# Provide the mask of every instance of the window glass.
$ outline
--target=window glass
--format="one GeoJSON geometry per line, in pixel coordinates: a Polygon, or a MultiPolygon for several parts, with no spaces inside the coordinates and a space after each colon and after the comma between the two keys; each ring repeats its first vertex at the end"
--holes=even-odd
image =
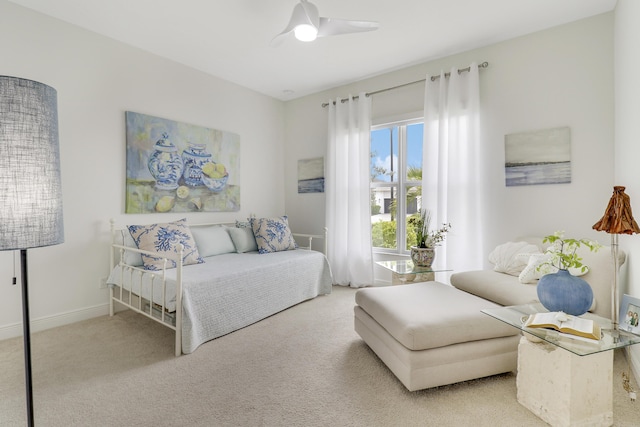
{"type": "Polygon", "coordinates": [[[381,251],[406,253],[416,240],[415,233],[406,223],[411,216],[417,216],[421,205],[422,145],[423,122],[408,121],[375,127],[371,132],[370,170],[371,180],[371,215],[373,247],[381,251]]]}
{"type": "Polygon", "coordinates": [[[421,204],[421,186],[415,185],[407,185],[405,193],[406,201],[405,205],[406,209],[405,219],[406,233],[406,244],[405,249],[410,251],[410,247],[416,245],[416,233],[410,225],[409,218],[419,216],[419,208],[421,204]]]}
{"type": "Polygon", "coordinates": [[[396,220],[391,220],[392,212],[392,206],[390,195],[396,189],[392,186],[384,186],[371,189],[372,209],[372,239],[374,247],[390,249],[397,249],[397,229],[396,220]]]}
{"type": "Polygon", "coordinates": [[[398,139],[398,130],[396,126],[391,128],[384,128],[371,131],[371,159],[372,181],[383,182],[390,182],[395,180],[397,168],[398,139]]]}
{"type": "Polygon", "coordinates": [[[415,124],[407,125],[407,158],[406,179],[409,181],[421,181],[422,177],[422,160],[423,152],[422,148],[423,144],[423,123],[419,123],[415,124]]]}

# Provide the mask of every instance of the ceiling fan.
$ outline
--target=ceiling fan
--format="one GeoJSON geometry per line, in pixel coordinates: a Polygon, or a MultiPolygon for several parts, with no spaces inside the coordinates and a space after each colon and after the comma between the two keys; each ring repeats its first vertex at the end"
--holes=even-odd
{"type": "Polygon", "coordinates": [[[293,31],[296,38],[302,41],[312,41],[319,37],[331,36],[336,35],[377,30],[379,26],[377,22],[320,17],[316,6],[311,3],[307,0],[300,0],[300,2],[295,6],[290,20],[285,29],[272,40],[271,45],[276,44],[293,31]]]}

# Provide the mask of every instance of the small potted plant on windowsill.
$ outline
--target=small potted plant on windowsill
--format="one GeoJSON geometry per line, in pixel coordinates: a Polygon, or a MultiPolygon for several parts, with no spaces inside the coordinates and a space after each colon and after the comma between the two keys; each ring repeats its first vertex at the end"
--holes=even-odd
{"type": "Polygon", "coordinates": [[[411,258],[416,266],[429,267],[432,265],[435,255],[435,247],[445,240],[446,234],[451,228],[451,224],[447,223],[443,223],[442,228],[430,231],[431,213],[429,210],[421,210],[418,216],[413,220],[413,224],[416,235],[416,246],[411,246],[411,258]]]}

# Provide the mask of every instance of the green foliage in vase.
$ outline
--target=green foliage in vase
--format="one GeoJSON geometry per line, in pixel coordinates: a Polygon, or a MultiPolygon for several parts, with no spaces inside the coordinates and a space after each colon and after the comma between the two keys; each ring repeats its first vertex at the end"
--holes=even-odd
{"type": "Polygon", "coordinates": [[[423,248],[431,248],[436,246],[446,239],[446,234],[451,230],[451,223],[443,223],[441,228],[434,230],[430,230],[431,218],[431,214],[429,210],[422,210],[418,214],[410,216],[408,223],[412,225],[416,235],[416,246],[423,248]]]}
{"type": "Polygon", "coordinates": [[[551,244],[546,251],[546,254],[550,255],[549,261],[538,266],[538,270],[542,270],[546,266],[552,266],[560,270],[567,270],[570,268],[580,269],[583,273],[587,271],[588,267],[582,263],[582,258],[577,253],[577,249],[582,246],[588,247],[590,251],[595,252],[599,250],[602,246],[596,241],[588,239],[582,239],[564,238],[564,231],[556,231],[555,233],[544,237],[543,242],[551,244]]]}

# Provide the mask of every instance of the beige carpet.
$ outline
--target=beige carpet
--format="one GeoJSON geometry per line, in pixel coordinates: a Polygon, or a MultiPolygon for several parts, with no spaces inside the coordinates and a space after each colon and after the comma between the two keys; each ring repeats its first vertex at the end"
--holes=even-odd
{"type": "MultiPolygon", "coordinates": [[[[192,354],[174,358],[172,332],[136,314],[124,312],[112,318],[104,317],[34,334],[32,343],[36,426],[501,426],[534,426],[547,425],[516,402],[515,375],[508,374],[417,392],[408,392],[353,331],[354,289],[334,287],[334,293],[301,304],[244,329],[205,344],[192,354]]],[[[25,426],[25,415],[22,338],[0,341],[0,426],[25,426]]],[[[620,386],[621,369],[626,369],[623,353],[617,353],[614,376],[615,403],[614,416],[616,426],[640,426],[640,403],[631,403],[620,386]]]]}

